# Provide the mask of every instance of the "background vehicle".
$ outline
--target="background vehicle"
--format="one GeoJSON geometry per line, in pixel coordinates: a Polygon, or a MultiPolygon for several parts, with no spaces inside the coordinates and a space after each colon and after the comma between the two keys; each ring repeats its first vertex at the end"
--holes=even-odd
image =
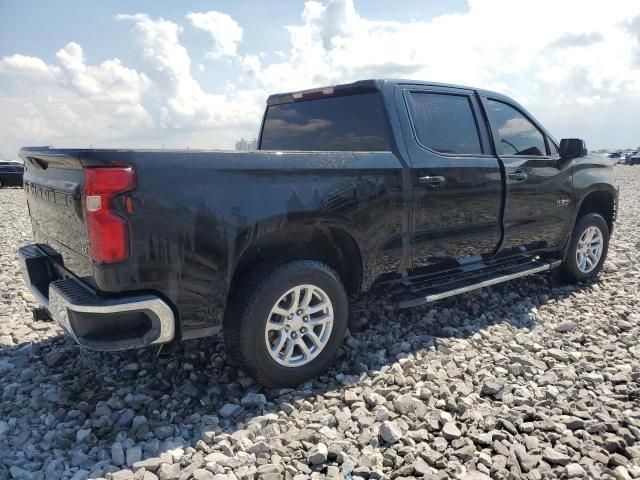
{"type": "Polygon", "coordinates": [[[620,163],[624,164],[628,164],[630,158],[638,152],[632,151],[628,152],[626,152],[621,162],[620,163]]]}
{"type": "Polygon", "coordinates": [[[630,165],[636,165],[640,164],[640,153],[636,153],[632,155],[631,155],[627,161],[626,163],[630,165]]]}
{"type": "Polygon", "coordinates": [[[559,144],[524,108],[503,94],[464,87],[412,81],[373,80],[269,97],[256,152],[105,150],[26,148],[20,152],[26,164],[25,189],[36,242],[19,250],[27,284],[65,330],[82,345],[105,350],[131,348],[211,335],[223,328],[229,357],[265,385],[294,385],[322,371],[337,351],[347,327],[347,295],[371,288],[392,289],[399,307],[409,307],[560,266],[568,280],[592,279],[602,268],[615,218],[617,194],[611,161],[598,155],[588,156],[583,140],[567,139],[559,144]]]}
{"type": "Polygon", "coordinates": [[[6,186],[22,186],[23,182],[23,177],[24,167],[22,163],[16,162],[10,162],[0,161],[0,188],[6,186]]]}

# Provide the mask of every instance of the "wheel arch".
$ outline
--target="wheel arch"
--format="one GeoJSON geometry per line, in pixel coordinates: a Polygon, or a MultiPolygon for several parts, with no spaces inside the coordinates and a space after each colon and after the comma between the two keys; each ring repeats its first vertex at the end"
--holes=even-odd
{"type": "Polygon", "coordinates": [[[287,228],[268,233],[254,240],[241,254],[237,260],[231,278],[229,296],[233,292],[235,285],[258,265],[266,263],[281,264],[299,260],[316,260],[326,264],[338,273],[348,294],[358,294],[362,288],[363,262],[360,250],[354,237],[343,228],[332,226],[292,225],[287,228]]]}
{"type": "Polygon", "coordinates": [[[609,233],[612,233],[617,213],[617,195],[608,188],[597,188],[590,191],[582,197],[575,218],[574,225],[583,216],[589,213],[597,213],[603,216],[609,229],[609,233]]]}

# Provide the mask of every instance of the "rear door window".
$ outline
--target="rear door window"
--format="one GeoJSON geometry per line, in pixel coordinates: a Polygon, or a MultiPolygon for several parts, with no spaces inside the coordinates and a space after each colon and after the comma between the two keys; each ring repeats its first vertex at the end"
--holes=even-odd
{"type": "Polygon", "coordinates": [[[547,153],[544,137],[540,130],[520,112],[513,107],[503,102],[495,100],[489,99],[487,101],[489,117],[494,127],[497,131],[502,149],[503,155],[541,156],[545,156],[547,153]]]}
{"type": "Polygon", "coordinates": [[[379,92],[339,96],[293,102],[269,106],[265,117],[261,139],[260,150],[336,151],[383,151],[390,150],[386,123],[384,119],[382,103],[379,92]]]}
{"type": "Polygon", "coordinates": [[[463,95],[423,92],[410,92],[409,108],[414,130],[418,141],[422,146],[440,153],[451,154],[483,154],[477,126],[469,98],[463,95]]]}

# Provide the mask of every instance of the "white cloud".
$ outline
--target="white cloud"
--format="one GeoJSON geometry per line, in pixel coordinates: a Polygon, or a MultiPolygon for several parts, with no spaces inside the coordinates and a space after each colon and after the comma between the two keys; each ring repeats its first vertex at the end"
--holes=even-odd
{"type": "Polygon", "coordinates": [[[164,145],[174,147],[230,147],[240,135],[255,136],[262,113],[266,91],[259,89],[230,87],[222,94],[205,93],[191,72],[191,58],[179,39],[182,28],[173,22],[161,18],[153,19],[146,14],[118,15],[117,20],[133,22],[135,66],[124,66],[118,58],[107,60],[98,65],[88,65],[81,46],[72,42],[55,54],[56,64],[50,65],[38,58],[16,55],[0,59],[0,80],[16,80],[4,91],[0,90],[0,153],[16,152],[20,146],[31,144],[54,144],[60,146],[125,146],[136,147],[164,145]],[[39,88],[26,87],[18,79],[27,75],[39,88]]]}
{"type": "Polygon", "coordinates": [[[116,57],[96,66],[87,65],[81,47],[73,41],[56,53],[57,65],[49,65],[39,58],[14,55],[0,60],[0,80],[9,79],[5,88],[0,91],[0,150],[4,155],[14,156],[20,146],[31,144],[63,143],[84,146],[97,142],[122,141],[129,135],[142,135],[154,122],[140,101],[151,85],[149,80],[144,74],[123,66],[116,57]]]}
{"type": "Polygon", "coordinates": [[[240,62],[245,72],[255,76],[259,75],[262,67],[261,60],[259,55],[247,55],[242,57],[240,62]]]}
{"type": "Polygon", "coordinates": [[[215,59],[223,57],[235,57],[238,43],[242,40],[243,33],[243,29],[233,18],[226,14],[215,11],[210,11],[203,13],[190,13],[185,16],[195,28],[208,32],[211,36],[214,42],[214,47],[212,51],[208,53],[208,56],[215,59]]]}
{"type": "Polygon", "coordinates": [[[638,15],[632,19],[628,23],[627,28],[629,33],[634,37],[635,42],[634,50],[634,54],[635,66],[640,68],[640,15],[638,15]]]}
{"type": "Polygon", "coordinates": [[[119,59],[108,60],[97,66],[86,65],[83,50],[77,43],[72,42],[56,53],[56,58],[59,62],[66,82],[80,94],[96,102],[111,103],[120,103],[132,105],[139,105],[145,92],[151,85],[147,76],[143,73],[139,73],[133,69],[124,67],[119,59]]]}
{"type": "Polygon", "coordinates": [[[351,0],[330,0],[324,3],[307,1],[299,24],[288,27],[292,45],[281,60],[262,67],[259,78],[267,91],[284,91],[374,77],[411,78],[468,85],[497,90],[513,96],[527,107],[559,136],[582,134],[600,146],[629,142],[640,143],[640,126],[631,134],[629,124],[620,125],[618,118],[626,118],[640,109],[640,62],[634,66],[633,60],[640,58],[640,3],[634,0],[614,0],[605,3],[576,0],[557,1],[469,0],[469,11],[463,14],[443,15],[426,22],[375,21],[360,17],[351,0]]]}
{"type": "Polygon", "coordinates": [[[223,94],[215,94],[205,93],[198,82],[191,74],[191,59],[186,49],[179,41],[180,27],[174,23],[163,19],[153,19],[143,14],[131,15],[117,17],[135,22],[133,29],[139,60],[139,68],[148,72],[156,86],[153,106],[159,109],[157,117],[163,127],[196,130],[203,130],[207,128],[224,126],[232,128],[246,123],[249,118],[252,125],[260,115],[261,108],[255,97],[262,98],[264,92],[242,90],[240,95],[236,90],[223,94]]]}
{"type": "Polygon", "coordinates": [[[82,48],[73,42],[58,51],[52,63],[18,53],[0,59],[0,152],[14,151],[22,144],[98,145],[103,146],[231,147],[236,138],[255,136],[267,94],[371,78],[399,77],[456,83],[494,89],[513,96],[535,114],[556,136],[583,136],[594,146],[640,143],[637,113],[640,109],[640,3],[635,0],[611,0],[605,4],[578,0],[470,0],[468,13],[443,15],[428,21],[405,22],[370,20],[358,14],[352,0],[306,1],[297,24],[286,26],[291,43],[274,52],[237,53],[242,36],[242,27],[228,15],[219,12],[189,13],[186,18],[193,27],[210,33],[214,43],[209,56],[227,59],[216,67],[231,69],[234,82],[217,86],[216,93],[207,92],[193,76],[192,68],[204,71],[203,64],[192,65],[190,53],[181,42],[182,26],[172,21],[143,14],[119,15],[116,19],[131,23],[135,62],[126,66],[116,57],[95,65],[87,64],[82,48]]]}
{"type": "Polygon", "coordinates": [[[17,54],[0,59],[0,73],[4,73],[10,75],[41,78],[42,77],[54,77],[59,73],[59,69],[48,65],[40,58],[18,54],[17,54]]]}
{"type": "Polygon", "coordinates": [[[302,18],[302,24],[288,27],[292,45],[285,61],[267,66],[266,70],[273,83],[287,83],[302,89],[323,80],[350,81],[375,73],[381,76],[413,76],[424,79],[487,86],[504,83],[510,76],[525,84],[536,79],[539,66],[562,64],[568,72],[573,65],[587,65],[599,72],[606,71],[614,62],[628,68],[628,36],[620,35],[619,23],[640,10],[640,5],[634,1],[617,1],[614,5],[586,4],[578,0],[565,1],[558,5],[553,1],[471,0],[469,13],[444,15],[427,22],[372,21],[361,17],[354,9],[352,0],[330,0],[325,5],[311,0],[306,3],[302,18]],[[604,40],[575,59],[576,52],[543,52],[545,46],[554,41],[568,37],[604,40]],[[615,55],[605,55],[612,47],[617,47],[615,55]],[[597,57],[584,60],[595,53],[597,57]]]}

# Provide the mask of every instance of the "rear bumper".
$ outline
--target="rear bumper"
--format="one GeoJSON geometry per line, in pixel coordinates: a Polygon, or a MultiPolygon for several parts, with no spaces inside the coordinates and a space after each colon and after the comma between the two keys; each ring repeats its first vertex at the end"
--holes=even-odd
{"type": "Polygon", "coordinates": [[[18,252],[25,282],[38,301],[48,309],[53,319],[80,345],[97,350],[111,351],[142,347],[147,345],[167,343],[175,337],[175,317],[172,309],[166,302],[157,296],[148,294],[123,297],[102,297],[87,284],[70,275],[66,275],[60,267],[62,260],[59,254],[46,245],[31,244],[20,248],[18,252]]]}

